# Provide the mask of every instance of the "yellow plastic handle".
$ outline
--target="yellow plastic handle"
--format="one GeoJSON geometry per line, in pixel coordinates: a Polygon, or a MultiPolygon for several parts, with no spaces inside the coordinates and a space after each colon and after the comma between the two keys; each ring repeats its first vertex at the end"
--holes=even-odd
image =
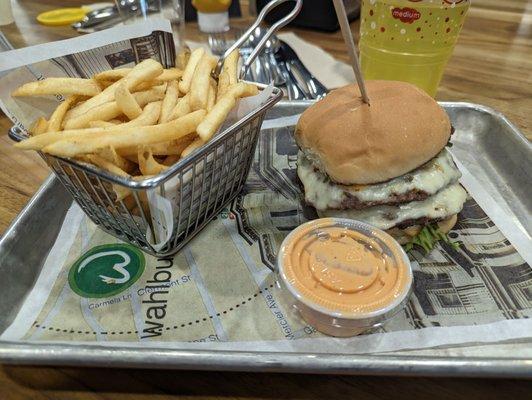
{"type": "Polygon", "coordinates": [[[42,13],[37,16],[37,21],[42,24],[48,26],[63,26],[71,24],[82,20],[90,9],[86,7],[78,7],[76,8],[62,8],[49,11],[42,13]]]}

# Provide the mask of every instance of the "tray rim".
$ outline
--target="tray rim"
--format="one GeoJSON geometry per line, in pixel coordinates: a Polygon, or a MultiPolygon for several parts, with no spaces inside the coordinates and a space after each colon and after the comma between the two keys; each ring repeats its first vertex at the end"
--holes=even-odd
{"type": "MultiPolygon", "coordinates": [[[[424,376],[515,378],[532,378],[532,370],[530,359],[510,357],[501,358],[489,357],[454,357],[407,355],[376,355],[270,352],[182,349],[171,349],[160,347],[103,346],[94,344],[60,344],[17,342],[0,340],[0,362],[5,364],[133,368],[214,370],[260,372],[315,373],[332,374],[369,375],[424,376]]],[[[451,108],[464,107],[491,114],[506,123],[525,146],[532,152],[532,142],[503,114],[489,107],[469,102],[438,102],[443,106],[451,108]]],[[[57,178],[52,174],[45,181],[9,226],[0,238],[0,245],[12,235],[17,225],[29,212],[35,202],[56,183],[57,178]]],[[[313,103],[308,101],[282,101],[277,104],[282,105],[313,103]]]]}
{"type": "Polygon", "coordinates": [[[252,372],[270,372],[357,375],[430,376],[447,377],[532,378],[532,370],[529,359],[503,358],[408,356],[402,355],[357,355],[312,353],[254,352],[245,351],[172,349],[154,347],[144,348],[135,348],[120,346],[114,347],[93,345],[50,344],[44,343],[37,346],[31,344],[0,341],[0,361],[6,364],[66,366],[198,370],[214,370],[252,372]]]}

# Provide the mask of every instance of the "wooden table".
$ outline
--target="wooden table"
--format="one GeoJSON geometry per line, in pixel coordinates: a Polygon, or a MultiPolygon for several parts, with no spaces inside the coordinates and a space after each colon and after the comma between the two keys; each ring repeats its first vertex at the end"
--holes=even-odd
{"type": "MultiPolygon", "coordinates": [[[[521,399],[532,393],[532,382],[450,379],[318,376],[203,372],[124,370],[2,366],[0,370],[0,399],[159,399],[170,398],[173,392],[186,398],[321,398],[397,399],[429,396],[433,399],[446,398],[521,399]]],[[[488,105],[504,113],[531,138],[532,110],[532,0],[475,0],[452,58],[448,65],[437,96],[438,100],[464,100],[488,105]]],[[[15,151],[6,134],[0,137],[0,232],[4,231],[48,175],[48,170],[36,154],[15,151]]],[[[0,28],[16,48],[76,36],[75,32],[68,27],[43,27],[34,21],[38,13],[60,6],[79,5],[81,1],[13,1],[16,24],[0,28]]],[[[339,33],[332,34],[295,30],[301,36],[325,49],[339,59],[347,62],[347,55],[339,33]]],[[[187,37],[198,41],[199,36],[195,26],[188,24],[187,37]]],[[[5,116],[0,114],[0,131],[6,132],[11,124],[5,116]]],[[[358,32],[358,22],[351,24],[354,32],[358,32]]],[[[235,24],[245,25],[249,21],[245,18],[235,24]]]]}

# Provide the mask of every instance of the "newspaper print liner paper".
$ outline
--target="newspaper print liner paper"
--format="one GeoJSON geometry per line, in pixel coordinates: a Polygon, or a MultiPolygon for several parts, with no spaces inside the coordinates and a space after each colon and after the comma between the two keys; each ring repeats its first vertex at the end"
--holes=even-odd
{"type": "MultiPolygon", "coordinates": [[[[15,88],[29,81],[62,76],[87,78],[102,70],[129,67],[147,58],[153,58],[159,61],[166,67],[174,66],[175,56],[169,21],[154,19],[132,26],[122,26],[87,36],[20,49],[4,53],[0,65],[0,106],[16,125],[24,130],[33,121],[40,116],[48,117],[56,106],[58,101],[64,100],[63,96],[34,97],[12,99],[10,94],[15,88]],[[69,53],[69,49],[80,49],[77,53],[69,53]],[[51,53],[55,57],[47,58],[51,53]]],[[[147,197],[153,231],[148,227],[146,231],[147,240],[157,252],[164,247],[170,240],[178,212],[179,179],[175,178],[164,183],[164,197],[159,189],[148,191],[147,197]]],[[[230,114],[218,133],[252,112],[266,102],[272,93],[273,86],[269,86],[255,96],[240,100],[230,114]]],[[[183,178],[184,184],[192,179],[192,169],[183,178]]],[[[217,156],[227,150],[222,147],[217,149],[217,156]]],[[[210,154],[207,161],[212,161],[214,154],[210,154]]],[[[195,174],[201,174],[202,170],[196,169],[195,174]]],[[[133,216],[140,225],[139,217],[133,216]]]]}
{"type": "MultiPolygon", "coordinates": [[[[61,232],[36,284],[11,327],[3,333],[2,339],[54,342],[77,342],[116,345],[263,351],[292,351],[354,353],[382,352],[472,343],[485,343],[530,338],[532,330],[530,293],[532,289],[532,270],[525,260],[530,260],[530,250],[518,236],[511,239],[521,246],[522,258],[493,222],[509,219],[495,201],[486,201],[489,197],[471,174],[463,168],[462,183],[474,198],[469,198],[451,235],[461,243],[460,250],[441,244],[428,256],[418,252],[412,253],[415,281],[414,293],[406,309],[385,324],[369,334],[347,339],[336,339],[323,336],[307,325],[294,313],[275,286],[275,275],[265,266],[272,267],[280,243],[289,231],[304,221],[299,201],[300,191],[295,174],[297,149],[291,127],[278,127],[261,133],[252,170],[242,193],[174,258],[157,259],[147,256],[146,271],[132,287],[119,295],[95,299],[83,298],[72,292],[66,277],[79,256],[98,245],[120,243],[94,226],[75,205],[69,212],[61,232]],[[171,285],[164,286],[152,299],[146,292],[158,271],[172,272],[171,285]],[[164,303],[165,317],[154,322],[145,317],[158,300],[164,303]]],[[[274,121],[268,121],[265,126],[276,126],[274,121]]]]}

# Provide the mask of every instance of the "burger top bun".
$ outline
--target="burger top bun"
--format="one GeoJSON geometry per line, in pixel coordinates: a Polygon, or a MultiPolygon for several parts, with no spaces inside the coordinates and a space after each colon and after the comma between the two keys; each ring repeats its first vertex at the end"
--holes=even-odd
{"type": "Polygon", "coordinates": [[[348,185],[353,184],[371,184],[386,181],[411,171],[425,163],[437,155],[448,142],[451,132],[451,126],[448,116],[435,100],[412,84],[394,81],[367,80],[366,85],[371,105],[363,104],[358,85],[350,85],[334,90],[303,113],[296,128],[296,140],[300,148],[314,164],[318,168],[336,182],[348,185]]]}

